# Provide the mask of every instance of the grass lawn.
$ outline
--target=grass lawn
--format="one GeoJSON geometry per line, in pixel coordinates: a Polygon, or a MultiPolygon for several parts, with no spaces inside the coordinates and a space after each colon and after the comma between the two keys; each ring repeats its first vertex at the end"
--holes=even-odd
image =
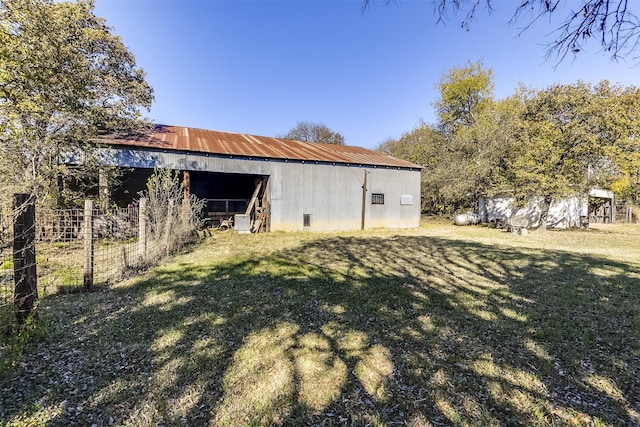
{"type": "Polygon", "coordinates": [[[209,237],[192,251],[138,277],[95,293],[48,296],[41,301],[40,313],[48,332],[46,340],[28,345],[22,359],[0,381],[0,425],[175,425],[194,426],[283,425],[399,425],[422,426],[461,425],[640,425],[640,226],[602,225],[587,230],[536,232],[523,236],[481,227],[456,227],[444,224],[426,224],[415,230],[323,234],[303,233],[248,235],[222,233],[209,237]]]}

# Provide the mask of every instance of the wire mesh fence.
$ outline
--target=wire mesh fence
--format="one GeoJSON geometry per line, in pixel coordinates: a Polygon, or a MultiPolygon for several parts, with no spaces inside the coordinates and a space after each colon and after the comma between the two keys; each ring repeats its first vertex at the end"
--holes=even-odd
{"type": "MultiPolygon", "coordinates": [[[[139,231],[139,208],[132,206],[127,208],[111,210],[94,209],[90,210],[92,231],[90,237],[93,241],[93,254],[86,254],[86,218],[87,212],[83,209],[38,209],[36,214],[35,233],[37,282],[40,296],[64,290],[72,290],[86,285],[87,269],[92,272],[91,284],[101,284],[121,278],[129,270],[141,266],[141,261],[146,258],[144,250],[140,246],[139,231]],[[88,267],[87,260],[93,264],[88,267]]],[[[6,305],[13,302],[15,285],[14,270],[14,229],[13,224],[15,216],[11,210],[5,208],[0,214],[0,305],[6,305]]]]}
{"type": "Polygon", "coordinates": [[[60,210],[56,209],[38,209],[36,216],[36,235],[38,284],[42,295],[57,291],[58,287],[82,285],[82,267],[83,251],[82,228],[84,216],[83,210],[77,209],[60,210]]]}
{"type": "Polygon", "coordinates": [[[139,264],[145,254],[139,249],[138,240],[139,210],[137,206],[112,210],[93,209],[70,209],[64,210],[42,209],[37,213],[36,237],[38,252],[38,274],[39,286],[45,294],[62,290],[72,290],[77,287],[106,283],[119,278],[130,268],[139,264]],[[87,239],[91,239],[91,246],[87,245],[87,239]],[[92,230],[87,230],[88,225],[92,230]]]}
{"type": "Polygon", "coordinates": [[[95,241],[93,263],[93,283],[106,283],[120,278],[127,272],[138,268],[146,264],[147,255],[145,251],[144,239],[139,238],[139,207],[131,207],[107,212],[99,210],[94,211],[93,231],[95,241]]]}
{"type": "Polygon", "coordinates": [[[21,311],[28,317],[37,298],[55,293],[87,290],[97,285],[106,284],[119,280],[132,272],[148,266],[179,249],[191,240],[198,224],[193,213],[201,209],[188,198],[173,200],[163,203],[153,199],[149,204],[144,197],[134,206],[110,210],[95,209],[92,201],[86,201],[84,209],[36,209],[30,195],[15,195],[25,197],[17,209],[17,202],[10,208],[0,206],[0,318],[4,319],[14,308],[20,324],[25,320],[19,318],[21,311]],[[24,219],[22,213],[27,211],[29,215],[24,219]],[[28,303],[23,310],[24,300],[28,303]]]}
{"type": "Polygon", "coordinates": [[[0,208],[0,306],[6,305],[13,300],[14,281],[13,268],[14,270],[12,249],[13,241],[13,227],[12,210],[7,206],[0,208]]]}

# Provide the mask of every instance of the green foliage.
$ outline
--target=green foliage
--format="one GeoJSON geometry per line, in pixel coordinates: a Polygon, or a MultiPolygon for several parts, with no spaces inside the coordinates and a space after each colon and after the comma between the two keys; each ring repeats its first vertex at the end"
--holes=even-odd
{"type": "Polygon", "coordinates": [[[340,134],[331,130],[325,124],[307,122],[306,120],[301,122],[297,122],[296,126],[281,138],[307,142],[325,143],[329,144],[344,145],[344,137],[340,134]]]}
{"type": "Polygon", "coordinates": [[[525,129],[523,143],[519,147],[517,167],[513,169],[516,181],[524,192],[558,196],[585,192],[589,184],[587,173],[588,168],[603,157],[603,147],[601,143],[600,132],[603,122],[601,107],[593,96],[592,88],[587,84],[580,82],[574,85],[556,85],[541,91],[527,101],[524,115],[525,129]]]}
{"type": "Polygon", "coordinates": [[[404,134],[397,140],[390,139],[379,145],[376,150],[385,154],[404,159],[423,166],[421,190],[422,196],[422,210],[431,213],[444,213],[447,208],[446,186],[443,182],[442,174],[447,172],[446,168],[442,167],[442,160],[446,145],[445,137],[438,129],[425,124],[421,124],[411,131],[404,134]]]}
{"type": "Polygon", "coordinates": [[[0,143],[0,183],[11,191],[25,191],[35,193],[42,202],[54,205],[59,203],[59,176],[77,175],[81,169],[62,166],[73,158],[77,164],[86,160],[77,154],[85,151],[88,140],[103,132],[131,132],[141,124],[140,108],[150,108],[154,93],[145,80],[145,75],[118,36],[113,35],[103,19],[94,16],[94,1],[56,2],[49,0],[0,0],[0,143]]]}
{"type": "Polygon", "coordinates": [[[389,140],[377,147],[380,151],[423,165],[423,210],[428,213],[451,213],[463,209],[473,209],[479,195],[491,196],[506,192],[523,201],[532,196],[544,196],[543,218],[552,200],[566,196],[584,194],[592,187],[613,189],[618,197],[630,202],[640,201],[640,89],[633,87],[623,87],[604,81],[594,85],[581,82],[565,85],[555,85],[543,90],[535,91],[521,87],[512,96],[499,100],[494,99],[492,71],[478,62],[445,71],[440,81],[440,97],[435,103],[439,121],[436,126],[421,125],[398,140],[389,140]]]}
{"type": "Polygon", "coordinates": [[[543,220],[551,200],[561,197],[586,193],[588,189],[596,186],[611,188],[613,182],[626,172],[639,168],[640,163],[631,159],[638,153],[637,104],[640,100],[635,89],[625,89],[602,82],[594,86],[581,82],[573,84],[552,86],[537,92],[526,100],[522,123],[522,130],[509,173],[509,181],[519,198],[523,198],[535,195],[545,196],[542,214],[543,220]]]}
{"type": "Polygon", "coordinates": [[[479,118],[479,116],[492,104],[494,86],[493,79],[493,70],[485,69],[482,62],[468,63],[465,67],[453,68],[446,71],[442,76],[439,84],[440,98],[434,102],[439,121],[439,126],[447,133],[455,132],[460,127],[473,125],[479,118]]]}
{"type": "Polygon", "coordinates": [[[441,97],[435,103],[440,121],[436,127],[422,125],[401,137],[399,141],[387,141],[377,149],[390,154],[423,165],[423,210],[428,213],[452,213],[461,209],[473,209],[478,195],[495,193],[507,187],[506,174],[518,135],[524,95],[519,93],[507,99],[496,101],[493,96],[493,82],[492,71],[485,69],[481,62],[476,62],[461,68],[453,68],[444,73],[440,83],[441,97]]]}
{"type": "Polygon", "coordinates": [[[604,114],[604,128],[601,133],[607,139],[604,148],[608,160],[604,174],[599,168],[593,171],[600,174],[594,177],[607,180],[604,186],[611,185],[611,189],[615,191],[618,198],[627,202],[636,203],[640,202],[640,89],[633,86],[629,87],[611,86],[606,81],[597,85],[601,94],[599,98],[602,103],[602,114],[604,114]]]}
{"type": "Polygon", "coordinates": [[[440,181],[441,191],[453,211],[460,207],[473,208],[478,196],[484,194],[492,194],[502,190],[509,185],[505,182],[506,174],[517,138],[522,108],[522,96],[518,94],[503,100],[496,101],[493,96],[493,74],[491,69],[485,69],[480,61],[458,69],[450,69],[443,76],[440,83],[441,97],[435,104],[438,111],[439,127],[443,133],[445,146],[440,148],[439,161],[436,166],[435,178],[440,181]]]}

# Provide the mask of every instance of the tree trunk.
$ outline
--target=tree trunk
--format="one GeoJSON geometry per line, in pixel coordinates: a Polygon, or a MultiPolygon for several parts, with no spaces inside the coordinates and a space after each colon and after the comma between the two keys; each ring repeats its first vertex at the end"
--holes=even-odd
{"type": "Polygon", "coordinates": [[[543,200],[541,204],[541,208],[540,221],[539,230],[544,231],[548,230],[547,229],[548,216],[552,198],[551,196],[544,196],[543,200]]]}

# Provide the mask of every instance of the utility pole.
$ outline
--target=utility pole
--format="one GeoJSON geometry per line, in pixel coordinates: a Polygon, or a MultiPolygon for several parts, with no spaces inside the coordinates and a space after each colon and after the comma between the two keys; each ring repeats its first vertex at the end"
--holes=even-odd
{"type": "Polygon", "coordinates": [[[361,230],[365,230],[365,222],[366,204],[367,182],[367,175],[370,173],[366,170],[364,170],[364,180],[362,188],[363,189],[362,196],[362,207],[361,226],[361,230]]]}

